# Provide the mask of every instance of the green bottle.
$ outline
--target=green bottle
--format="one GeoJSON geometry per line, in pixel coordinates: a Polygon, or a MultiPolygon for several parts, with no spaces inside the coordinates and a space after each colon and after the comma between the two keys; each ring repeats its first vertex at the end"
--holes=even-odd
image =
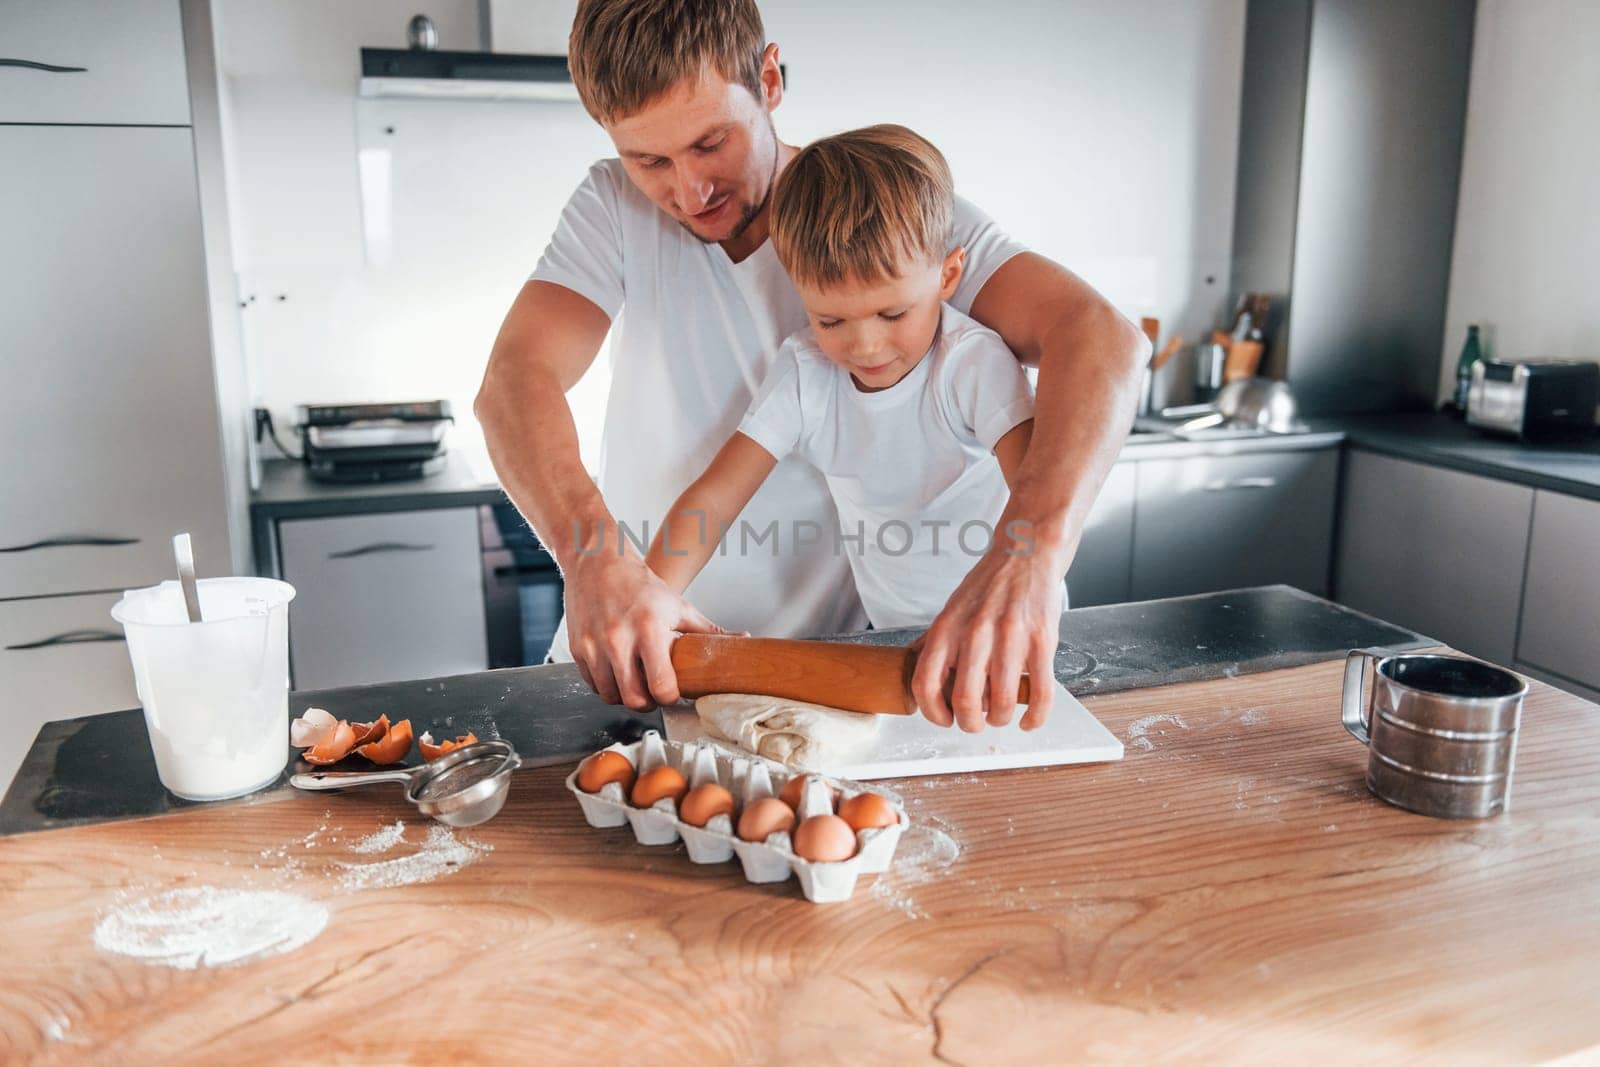
{"type": "Polygon", "coordinates": [[[1472,377],[1472,366],[1483,358],[1478,325],[1469,325],[1467,338],[1459,357],[1456,372],[1456,385],[1454,405],[1458,413],[1465,414],[1468,404],[1468,395],[1472,377]]]}

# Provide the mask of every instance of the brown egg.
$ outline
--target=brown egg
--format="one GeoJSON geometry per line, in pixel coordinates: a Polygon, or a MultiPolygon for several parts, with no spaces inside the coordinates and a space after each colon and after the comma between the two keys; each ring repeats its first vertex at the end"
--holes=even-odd
{"type": "Polygon", "coordinates": [[[898,823],[898,814],[890,803],[880,795],[872,793],[861,793],[844,801],[839,807],[838,814],[854,831],[892,826],[898,823]]]}
{"type": "Polygon", "coordinates": [[[607,784],[614,781],[621,783],[624,795],[633,787],[636,775],[633,765],[621,754],[613,750],[602,750],[586,758],[580,765],[576,784],[587,793],[596,793],[607,784]]]}
{"type": "Polygon", "coordinates": [[[743,840],[755,842],[765,841],[772,833],[792,831],[796,817],[793,809],[778,798],[764,797],[753,801],[746,806],[738,821],[737,834],[743,840]]]}
{"type": "Polygon", "coordinates": [[[667,796],[677,801],[682,800],[688,788],[686,778],[677,770],[667,766],[660,766],[639,776],[631,791],[631,801],[635,807],[648,808],[667,796]]]}
{"type": "Polygon", "coordinates": [[[817,815],[803,821],[794,832],[793,843],[795,853],[802,858],[816,862],[834,862],[850,858],[856,852],[856,839],[854,831],[842,818],[834,815],[817,815]]]}
{"type": "Polygon", "coordinates": [[[728,790],[713,782],[706,782],[686,793],[679,807],[679,816],[684,822],[696,827],[704,827],[716,815],[725,814],[731,817],[735,808],[734,798],[728,790]]]}
{"type": "MultiPolygon", "coordinates": [[[[817,775],[806,774],[793,777],[784,786],[780,792],[780,799],[794,810],[798,813],[804,792],[805,783],[817,775]]],[[[837,795],[835,790],[829,785],[828,792],[830,807],[837,803],[837,795]]]]}

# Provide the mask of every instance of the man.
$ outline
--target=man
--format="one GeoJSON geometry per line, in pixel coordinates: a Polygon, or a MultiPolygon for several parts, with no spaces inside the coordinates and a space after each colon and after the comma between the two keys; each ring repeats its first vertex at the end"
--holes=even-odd
{"type": "MultiPolygon", "coordinates": [[[[568,58],[583,104],[610,134],[620,158],[597,163],[570,201],[546,254],[506,315],[475,406],[503,486],[555,556],[566,579],[565,643],[584,678],[604,700],[642,710],[680,698],[668,655],[675,632],[719,632],[718,625],[776,635],[807,636],[859,626],[861,616],[844,554],[799,530],[836,531],[838,521],[819,475],[793,460],[781,464],[744,511],[745,523],[681,597],[648,571],[638,543],[735,428],[783,339],[806,323],[804,308],[767,242],[772,184],[798,150],[779,141],[770,117],[784,95],[777,45],[767,43],[754,0],[580,0],[568,58]],[[576,429],[564,395],[592,363],[609,328],[613,373],[598,488],[580,463],[576,429]]],[[[926,633],[912,691],[930,720],[970,731],[1010,722],[1020,673],[1050,678],[1062,605],[1061,585],[1090,508],[1131,423],[1140,368],[1149,355],[1144,337],[1071,272],[1020,246],[958,197],[954,242],[965,249],[966,270],[951,303],[1001,335],[1016,356],[1040,369],[1034,434],[993,542],[926,633]]],[[[1023,727],[1038,726],[1049,712],[1054,687],[1036,684],[1023,727]]]]}

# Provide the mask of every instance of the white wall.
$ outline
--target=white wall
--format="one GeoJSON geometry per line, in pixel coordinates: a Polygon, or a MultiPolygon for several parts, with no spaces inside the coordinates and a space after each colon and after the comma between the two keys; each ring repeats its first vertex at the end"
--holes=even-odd
{"type": "Polygon", "coordinates": [[[1600,130],[1600,6],[1594,0],[1479,0],[1440,382],[1441,399],[1453,391],[1455,365],[1469,323],[1483,324],[1491,355],[1509,359],[1600,359],[1600,130]]]}
{"type": "MultiPolygon", "coordinates": [[[[610,144],[576,105],[355,101],[358,47],[400,45],[415,4],[391,0],[218,0],[236,179],[238,263],[255,301],[243,315],[257,399],[281,414],[299,402],[446,396],[458,405],[461,447],[475,443],[469,405],[500,318],[537,256],[569,191],[610,144]],[[392,244],[386,252],[363,235],[357,148],[390,149],[392,244]]],[[[951,161],[959,189],[1032,246],[1082,274],[1131,315],[1154,314],[1193,340],[1209,329],[1226,305],[1245,0],[1017,0],[988,4],[902,0],[769,0],[761,7],[789,70],[790,90],[776,117],[779,135],[794,143],[877,120],[906,122],[940,145],[951,161]]],[[[573,0],[544,0],[528,7],[493,3],[497,48],[561,40],[573,0]]],[[[446,0],[428,5],[444,49],[477,47],[476,0],[446,0]]],[[[591,463],[604,401],[604,367],[599,367],[574,398],[591,463]]]]}

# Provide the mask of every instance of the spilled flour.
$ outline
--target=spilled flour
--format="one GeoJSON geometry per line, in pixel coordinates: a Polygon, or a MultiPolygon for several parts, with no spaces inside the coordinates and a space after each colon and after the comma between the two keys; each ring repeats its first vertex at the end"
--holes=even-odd
{"type": "Polygon", "coordinates": [[[194,887],[173,890],[112,909],[95,927],[94,942],[102,950],[176,968],[217,967],[293,951],[317,937],[328,922],[328,910],[320,904],[289,893],[194,887]]]}
{"type": "Polygon", "coordinates": [[[914,918],[927,918],[927,913],[918,906],[912,889],[939,877],[960,858],[961,848],[948,823],[936,816],[919,815],[906,830],[898,845],[890,868],[875,878],[871,891],[874,899],[897,909],[914,918]]]}
{"type": "MultiPolygon", "coordinates": [[[[430,882],[446,875],[452,874],[475,861],[484,853],[492,851],[492,846],[457,839],[449,828],[442,825],[430,826],[427,836],[417,852],[410,855],[373,863],[359,864],[341,863],[344,872],[339,881],[341,888],[348,890],[387,888],[430,882]]],[[[392,841],[383,848],[373,846],[370,851],[383,851],[404,839],[402,825],[392,841]]],[[[388,831],[381,831],[361,843],[365,845],[388,831]]]]}
{"type": "Polygon", "coordinates": [[[1133,745],[1145,751],[1154,749],[1154,744],[1147,735],[1152,727],[1162,723],[1170,723],[1181,729],[1187,729],[1187,725],[1180,716],[1173,714],[1154,714],[1140,717],[1128,726],[1127,736],[1133,745]]]}
{"type": "Polygon", "coordinates": [[[350,851],[359,854],[374,854],[387,852],[403,840],[405,824],[403,820],[397,820],[394,824],[385,827],[350,845],[350,851]]]}
{"type": "MultiPolygon", "coordinates": [[[[329,912],[322,903],[280,890],[230,889],[204,886],[174,889],[115,906],[103,914],[92,935],[100,950],[177,968],[218,967],[290,952],[316,939],[328,922],[329,912]]],[[[337,862],[339,887],[345,890],[382,889],[430,882],[458,871],[491,850],[492,846],[458,839],[448,827],[434,824],[414,853],[368,863],[337,862]]],[[[388,853],[404,843],[405,823],[400,820],[346,846],[352,854],[365,855],[388,853]]],[[[286,860],[276,871],[281,884],[305,877],[300,860],[286,856],[287,847],[261,850],[261,857],[286,860]]],[[[326,829],[325,825],[297,842],[309,850],[326,829]]]]}

